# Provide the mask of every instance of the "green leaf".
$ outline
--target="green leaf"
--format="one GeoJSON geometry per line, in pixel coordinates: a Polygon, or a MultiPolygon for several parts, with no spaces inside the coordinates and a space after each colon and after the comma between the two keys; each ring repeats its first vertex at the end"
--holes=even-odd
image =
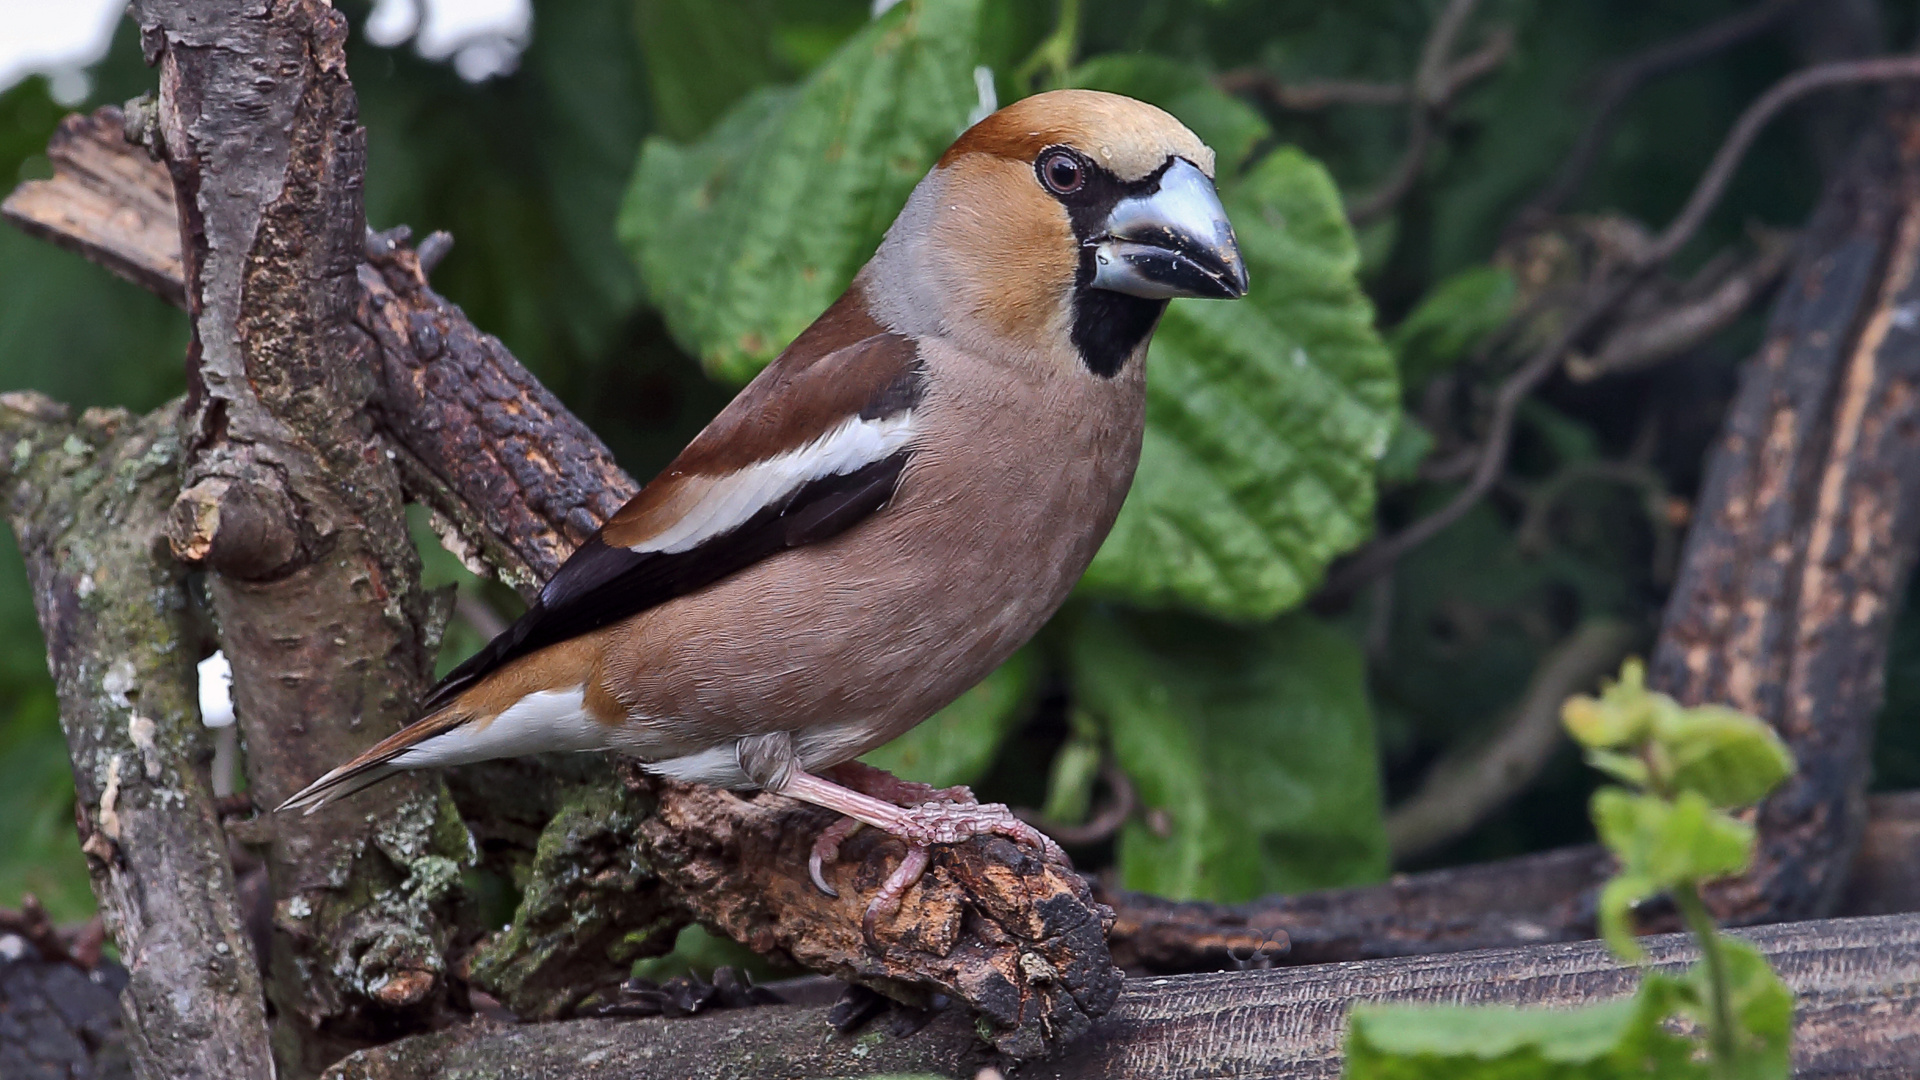
{"type": "Polygon", "coordinates": [[[1041,813],[1049,821],[1070,824],[1082,823],[1090,811],[1093,788],[1100,769],[1104,751],[1097,742],[1076,735],[1068,739],[1056,753],[1050,768],[1047,798],[1041,813]]]}
{"type": "Polygon", "coordinates": [[[1669,781],[1676,789],[1697,792],[1717,807],[1742,807],[1760,799],[1794,772],[1793,754],[1770,725],[1731,708],[1711,705],[1684,709],[1677,706],[1661,711],[1654,728],[1654,738],[1665,754],[1670,772],[1669,781]]]}
{"type": "Polygon", "coordinates": [[[1662,891],[1658,884],[1643,876],[1622,872],[1609,879],[1603,887],[1597,901],[1597,917],[1601,935],[1614,955],[1627,962],[1639,962],[1646,956],[1637,942],[1632,908],[1662,891]]]}
{"type": "Polygon", "coordinates": [[[741,0],[717,5],[702,0],[636,0],[635,27],[644,58],[657,126],[667,137],[684,140],[698,137],[730,106],[745,93],[774,80],[781,73],[772,56],[766,27],[772,20],[772,5],[766,0],[741,0]]]}
{"type": "MultiPolygon", "coordinates": [[[[1720,934],[1716,941],[1724,963],[1730,1010],[1737,1030],[1731,1075],[1739,1080],[1784,1080],[1789,1077],[1793,995],[1758,951],[1745,941],[1720,934]]],[[[1690,1011],[1697,1022],[1710,1023],[1711,980],[1707,965],[1698,962],[1686,975],[1697,1003],[1690,1011]]]]}
{"type": "Polygon", "coordinates": [[[1480,266],[1461,271],[1435,285],[1411,312],[1394,329],[1387,339],[1398,359],[1403,378],[1409,384],[1417,384],[1452,367],[1509,318],[1517,289],[1512,274],[1504,268],[1480,266]]]}
{"type": "Polygon", "coordinates": [[[1612,750],[1594,749],[1586,752],[1585,759],[1590,766],[1636,789],[1644,789],[1651,784],[1651,770],[1643,759],[1630,754],[1612,750]]]}
{"type": "Polygon", "coordinates": [[[1418,478],[1420,467],[1436,445],[1436,441],[1426,428],[1405,413],[1400,413],[1386,449],[1378,464],[1377,474],[1381,484],[1398,484],[1409,483],[1418,478]]]}
{"type": "Polygon", "coordinates": [[[1652,731],[1657,704],[1654,695],[1644,687],[1644,662],[1630,658],[1623,664],[1619,680],[1606,684],[1598,698],[1581,695],[1570,697],[1562,706],[1563,724],[1575,740],[1588,749],[1608,749],[1632,746],[1643,741],[1652,731]]]}
{"type": "Polygon", "coordinates": [[[1398,392],[1392,361],[1372,328],[1372,309],[1353,276],[1357,257],[1335,188],[1322,166],[1289,147],[1272,153],[1222,193],[1250,268],[1249,297],[1233,302],[1176,300],[1154,337],[1148,365],[1147,431],[1133,489],[1114,528],[1082,583],[1090,593],[1157,607],[1182,606],[1233,619],[1265,619],[1300,602],[1318,582],[1328,562],[1371,531],[1376,468],[1396,423],[1398,392]]]}
{"type": "Polygon", "coordinates": [[[1105,722],[1114,756],[1135,785],[1142,811],[1120,834],[1119,862],[1125,886],[1174,897],[1235,901],[1259,894],[1379,881],[1388,867],[1372,727],[1360,653],[1347,639],[1305,614],[1264,626],[1243,629],[1189,616],[1122,613],[1083,609],[1068,631],[1069,666],[1075,701],[1105,722]]]}
{"type": "Polygon", "coordinates": [[[1650,795],[1631,793],[1619,788],[1603,788],[1595,792],[1592,802],[1593,821],[1603,843],[1619,858],[1626,872],[1643,875],[1662,887],[1740,873],[1747,868],[1754,839],[1754,827],[1717,810],[1698,792],[1683,792],[1671,801],[1650,795]]]}
{"type": "Polygon", "coordinates": [[[1038,684],[1041,666],[1032,648],[1023,648],[982,681],[940,712],[902,736],[864,756],[863,761],[907,779],[942,787],[975,782],[985,773],[1007,737],[1017,729],[1038,684]]]}
{"type": "Polygon", "coordinates": [[[698,143],[683,145],[656,138],[646,141],[618,227],[674,337],[721,378],[744,383],[846,288],[926,169],[961,130],[977,99],[971,74],[978,48],[980,0],[907,0],[851,37],[796,89],[762,89],[745,97],[698,143]]]}
{"type": "Polygon", "coordinates": [[[1355,1006],[1351,1015],[1344,1076],[1349,1080],[1602,1080],[1657,1077],[1663,1080],[1704,1080],[1706,1069],[1691,1059],[1693,1045],[1662,1028],[1665,996],[1642,993],[1633,998],[1575,1009],[1444,1006],[1355,1006]]]}
{"type": "Polygon", "coordinates": [[[1103,55],[1085,63],[1067,75],[1066,86],[1112,92],[1149,102],[1176,116],[1216,153],[1216,171],[1222,178],[1234,177],[1258,144],[1271,136],[1271,129],[1259,112],[1246,103],[1219,90],[1207,72],[1197,65],[1145,53],[1103,55]]]}

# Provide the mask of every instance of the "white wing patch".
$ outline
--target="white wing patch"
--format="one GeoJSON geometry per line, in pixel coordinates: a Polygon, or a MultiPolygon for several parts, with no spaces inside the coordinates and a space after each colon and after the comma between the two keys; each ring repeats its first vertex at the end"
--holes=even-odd
{"type": "Polygon", "coordinates": [[[712,480],[690,512],[655,535],[629,547],[633,552],[672,554],[687,551],[742,526],[764,508],[789,497],[809,482],[849,473],[883,460],[904,448],[914,434],[912,411],[870,420],[856,416],[809,443],[712,480]]]}
{"type": "Polygon", "coordinates": [[[474,720],[428,738],[394,756],[389,763],[398,768],[445,766],[552,751],[600,750],[607,747],[606,727],[586,713],[582,686],[564,690],[531,692],[484,724],[474,720]]]}

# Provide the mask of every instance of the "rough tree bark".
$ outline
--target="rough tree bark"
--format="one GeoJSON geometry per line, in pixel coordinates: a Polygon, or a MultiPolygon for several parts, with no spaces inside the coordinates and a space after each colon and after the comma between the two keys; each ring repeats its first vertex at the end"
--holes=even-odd
{"type": "MultiPolygon", "coordinates": [[[[363,238],[364,139],[345,69],[346,18],[317,0],[272,0],[260,11],[232,1],[152,0],[134,6],[144,47],[161,74],[155,144],[171,175],[178,208],[192,337],[180,490],[168,532],[176,556],[206,569],[219,638],[233,669],[233,689],[253,799],[268,808],[404,722],[430,674],[432,628],[404,515],[398,474],[374,431],[367,406],[377,391],[367,343],[351,324],[363,238]]],[[[277,1011],[276,1048],[284,1072],[313,1073],[351,1047],[427,1020],[444,999],[446,955],[454,939],[449,904],[472,845],[437,776],[407,776],[357,800],[310,816],[284,815],[258,821],[247,839],[264,845],[275,899],[268,991],[277,1011]]]]}
{"type": "Polygon", "coordinates": [[[76,421],[38,394],[0,394],[0,476],[8,480],[7,514],[26,559],[74,765],[78,813],[96,898],[129,970],[124,1017],[140,1075],[158,1080],[272,1078],[264,1002],[207,771],[211,748],[198,718],[195,662],[207,630],[188,594],[184,569],[168,556],[162,526],[178,485],[178,406],[136,420],[119,411],[91,410],[76,421]]]}
{"type": "MultiPolygon", "coordinates": [[[[1115,1008],[1066,1059],[1020,1067],[1019,1080],[1265,1080],[1330,1080],[1340,1075],[1346,1012],[1353,1000],[1568,1005],[1626,996],[1639,981],[1636,969],[1621,967],[1598,941],[1573,944],[1288,969],[1132,980],[1115,1008]]],[[[362,1052],[335,1066],[327,1080],[519,1080],[574,1075],[586,1067],[633,1080],[718,1076],[779,1080],[921,1072],[966,1079],[987,1062],[965,1016],[952,1009],[916,1033],[902,1037],[878,1029],[823,1039],[824,1009],[788,1006],[670,1020],[582,1021],[516,1026],[477,1025],[362,1052]]],[[[1771,927],[1742,933],[1766,955],[1796,994],[1793,1069],[1797,1077],[1911,1078],[1920,1064],[1920,916],[1894,916],[1771,927]]],[[[1684,937],[1673,935],[1644,939],[1654,966],[1672,971],[1696,960],[1697,952],[1684,937]]]]}

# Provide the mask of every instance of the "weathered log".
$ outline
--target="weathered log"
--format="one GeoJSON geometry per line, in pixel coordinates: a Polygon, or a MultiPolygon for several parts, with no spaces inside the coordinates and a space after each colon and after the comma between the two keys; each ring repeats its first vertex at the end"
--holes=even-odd
{"type": "Polygon", "coordinates": [[[1650,672],[1652,683],[1688,703],[1723,702],[1764,717],[1778,729],[1798,758],[1799,770],[1758,812],[1760,844],[1753,871],[1709,897],[1720,917],[1746,923],[1824,915],[1837,902],[1861,834],[1873,720],[1880,707],[1889,636],[1920,541],[1920,326],[1913,321],[1920,290],[1920,102],[1907,94],[1888,107],[1818,208],[1807,230],[1810,241],[1778,299],[1764,343],[1743,377],[1708,468],[1650,672]]]}
{"type": "MultiPolygon", "coordinates": [[[[1355,1001],[1551,1005],[1584,1004],[1628,995],[1638,981],[1636,969],[1622,967],[1596,942],[1286,969],[1131,980],[1114,1008],[1066,1060],[1022,1066],[1020,1080],[1257,1080],[1330,1080],[1340,1073],[1346,1011],[1355,1001]]],[[[825,1007],[774,1006],[673,1020],[577,1021],[537,1025],[475,1025],[410,1039],[355,1055],[328,1072],[331,1080],[515,1080],[576,1074],[587,1067],[634,1080],[747,1075],[764,1080],[922,1072],[968,1079],[984,1061],[965,1017],[950,1009],[920,1031],[903,1037],[878,1029],[842,1036],[826,1034],[825,1007]]],[[[1796,1077],[1909,1077],[1920,1073],[1920,915],[1795,923],[1740,932],[1772,962],[1796,995],[1793,1059],[1796,1077]]],[[[1681,935],[1644,939],[1653,966],[1671,972],[1693,962],[1697,950],[1681,935]]]]}
{"type": "Polygon", "coordinates": [[[190,600],[183,569],[167,555],[163,531],[180,457],[177,403],[139,420],[115,410],[88,411],[75,423],[62,408],[36,394],[0,394],[0,473],[7,481],[7,514],[26,560],[74,769],[78,811],[96,899],[129,970],[123,1012],[141,1076],[156,1078],[267,1078],[273,1075],[264,1002],[206,767],[212,751],[198,715],[195,663],[207,631],[190,600]]]}
{"type": "MultiPolygon", "coordinates": [[[[143,0],[133,8],[147,55],[161,69],[155,139],[179,207],[192,340],[181,498],[170,537],[176,554],[200,557],[228,661],[252,796],[268,808],[406,721],[430,677],[434,633],[404,512],[400,481],[368,413],[379,386],[371,343],[352,323],[363,244],[364,137],[345,67],[346,19],[320,0],[276,0],[254,9],[222,0],[143,0]]],[[[455,941],[451,904],[472,845],[437,775],[410,776],[311,816],[280,815],[252,822],[246,838],[265,845],[275,902],[268,986],[276,1017],[281,1072],[310,1075],[352,1047],[427,1023],[446,997],[446,953],[455,941]]]]}

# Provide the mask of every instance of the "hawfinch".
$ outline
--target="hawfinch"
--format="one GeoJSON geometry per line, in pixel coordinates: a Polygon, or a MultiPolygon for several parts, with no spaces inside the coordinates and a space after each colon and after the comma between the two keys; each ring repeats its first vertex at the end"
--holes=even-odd
{"type": "Polygon", "coordinates": [[[1047,841],[1000,805],[976,805],[963,788],[937,792],[853,763],[955,700],[1036,633],[1067,597],[1116,519],[1134,474],[1143,436],[1144,356],[1169,297],[1237,298],[1247,291],[1247,271],[1212,181],[1214,153],[1171,115],[1132,98],[1065,89],[1020,100],[966,130],[922,180],[851,287],[731,402],[664,470],[569,558],[522,617],[430,691],[417,721],[314,782],[282,806],[312,809],[397,771],[550,751],[619,751],[676,780],[774,792],[846,814],[814,847],[813,880],[831,893],[819,868],[861,822],[903,839],[909,852],[867,912],[892,908],[926,866],[926,846],[993,832],[1036,846],[1047,841]]]}

